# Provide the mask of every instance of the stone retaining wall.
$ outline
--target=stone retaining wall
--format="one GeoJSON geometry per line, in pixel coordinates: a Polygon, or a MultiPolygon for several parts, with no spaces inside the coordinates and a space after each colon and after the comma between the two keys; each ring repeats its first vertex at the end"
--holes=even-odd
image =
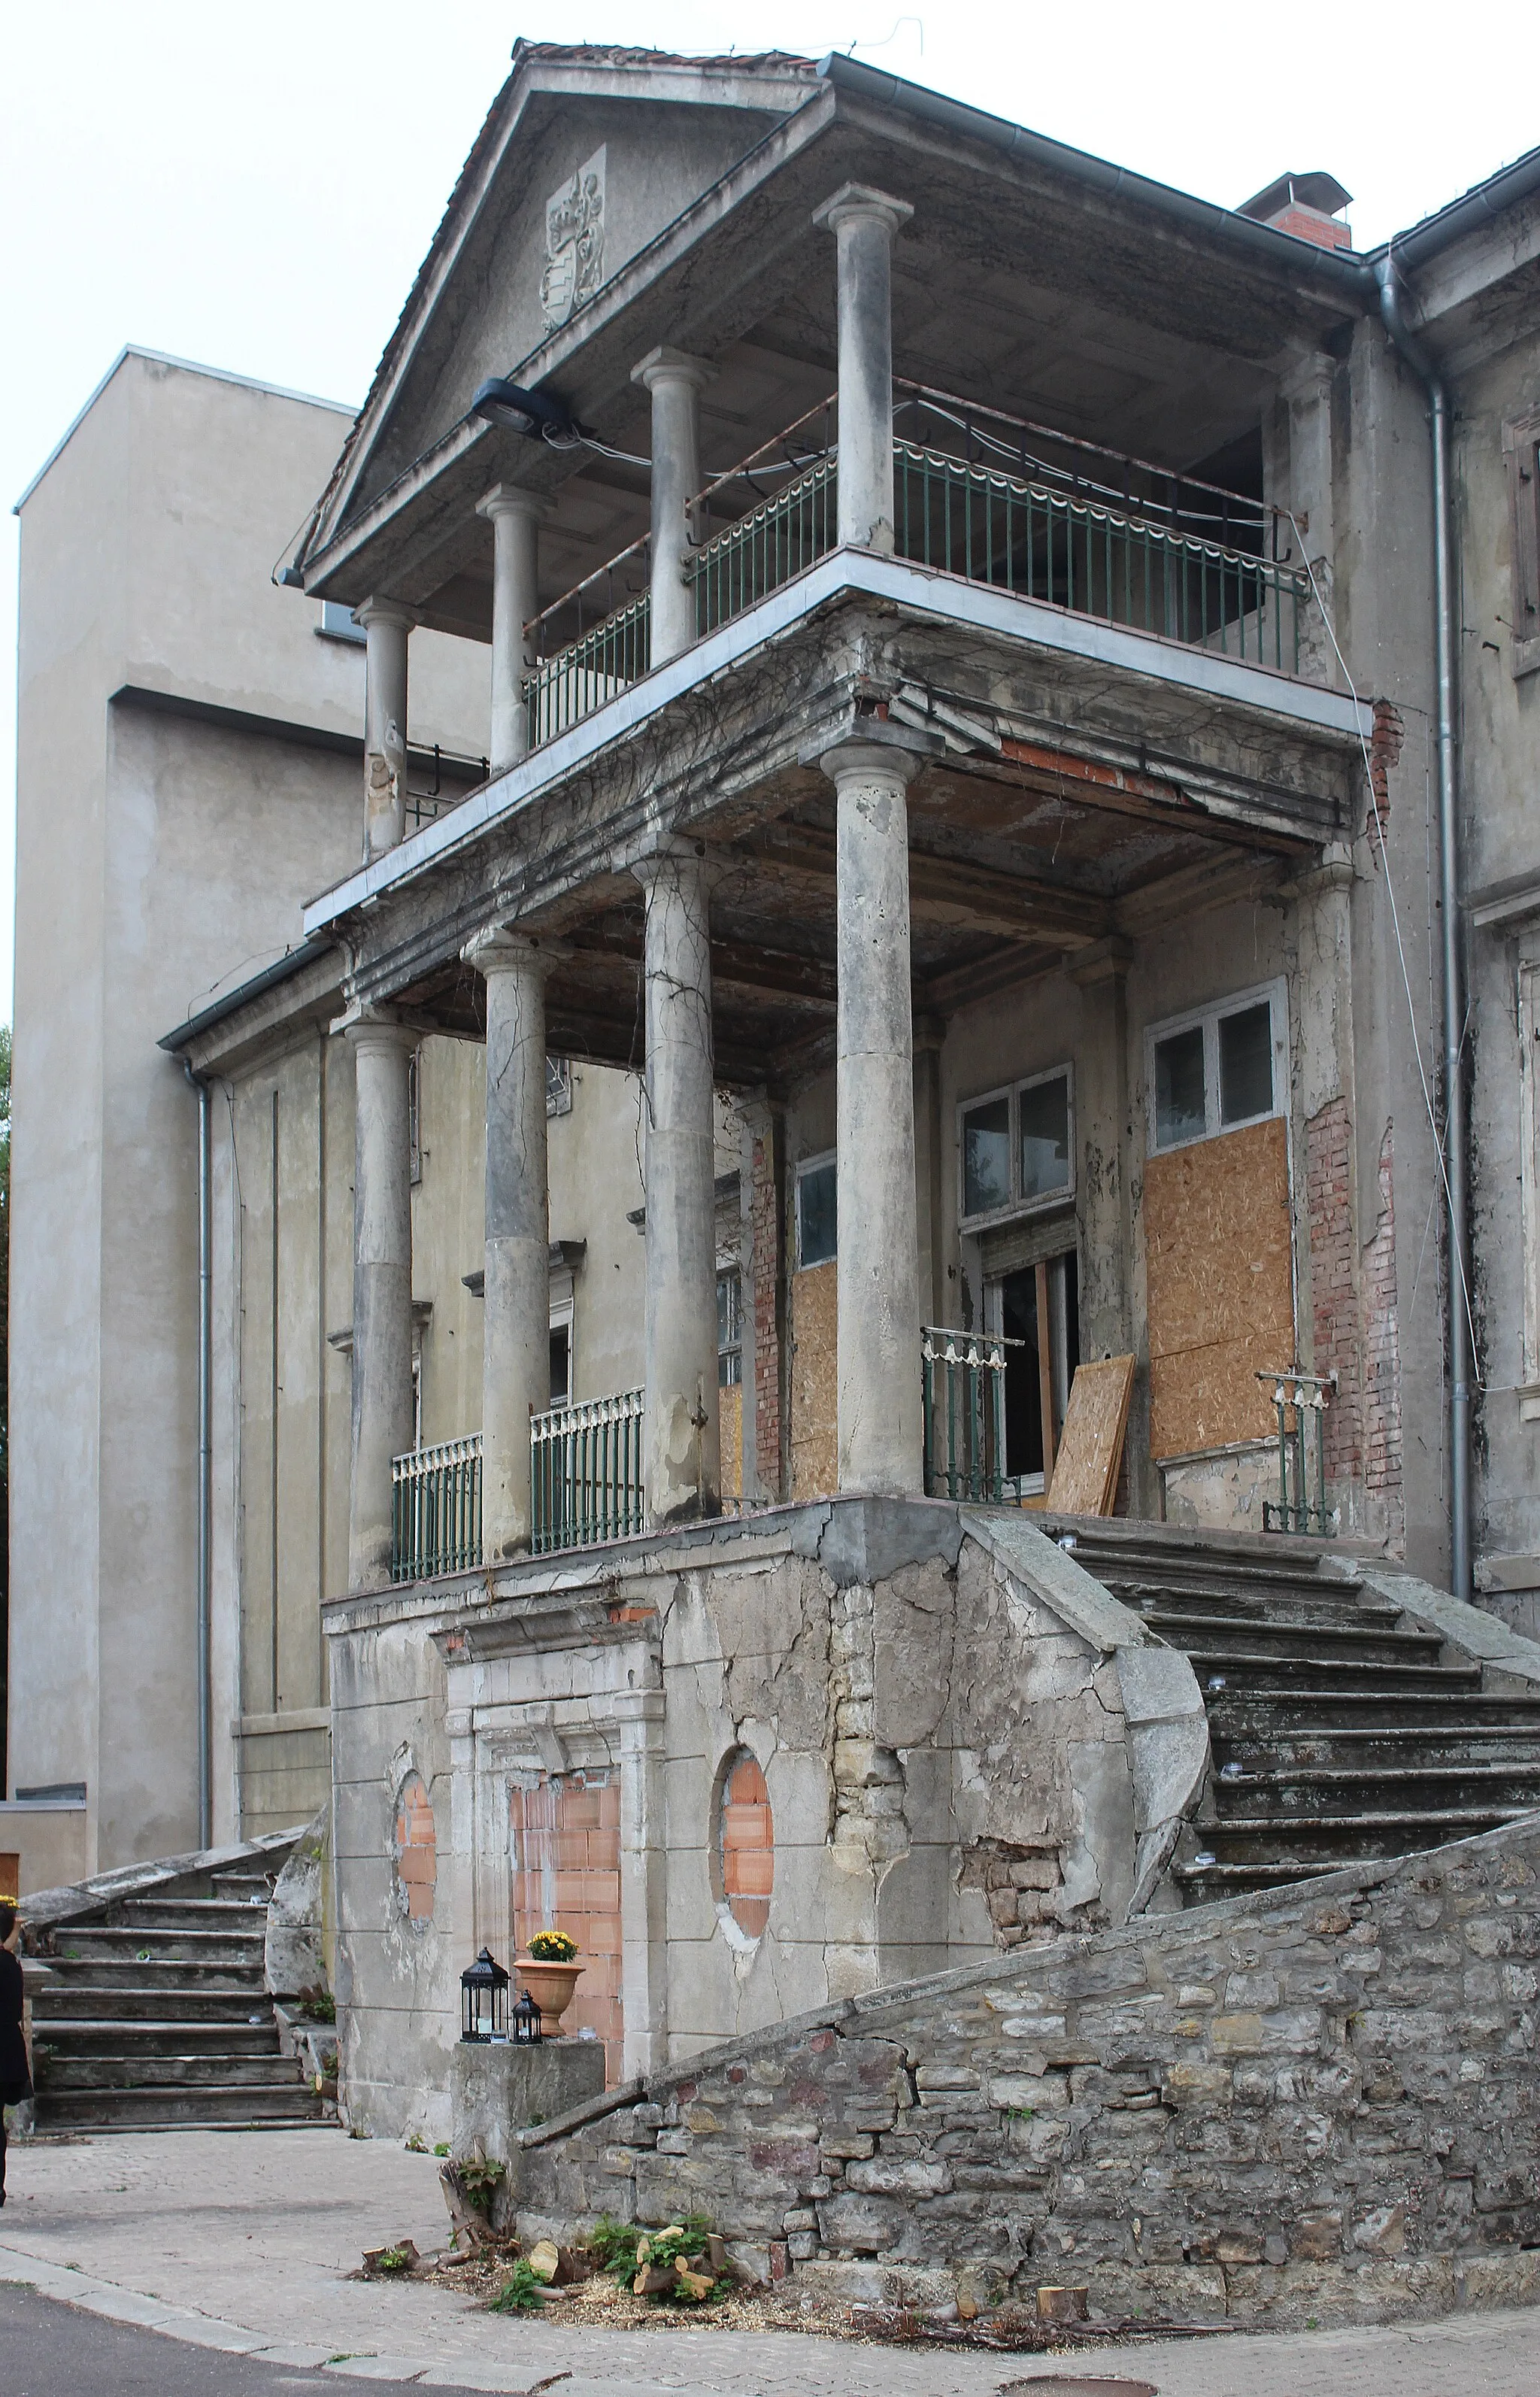
{"type": "Polygon", "coordinates": [[[1499,1831],[1396,1863],[1350,1868],[1279,1894],[1160,1916],[853,2000],[726,2047],[521,2136],[516,2191],[521,2226],[561,2229],[607,2211],[657,2225],[697,2208],[773,2273],[855,2300],[944,2303],[969,2282],[980,2301],[1066,2279],[1089,2283],[1092,2313],[1283,2323],[1374,2319],[1540,2299],[1540,2093],[1535,2056],[1540,1962],[1540,1814],[1499,1831]]]}

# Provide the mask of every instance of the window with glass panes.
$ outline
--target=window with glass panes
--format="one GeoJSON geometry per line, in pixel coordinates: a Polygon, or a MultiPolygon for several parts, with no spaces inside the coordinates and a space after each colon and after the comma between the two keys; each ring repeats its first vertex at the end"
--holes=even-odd
{"type": "Polygon", "coordinates": [[[739,1267],[731,1266],[718,1271],[716,1285],[718,1346],[718,1378],[720,1386],[736,1386],[742,1382],[743,1373],[742,1349],[742,1280],[739,1267]]]}
{"type": "Polygon", "coordinates": [[[1072,1194],[1074,1183],[1073,1117],[1070,1068],[1064,1066],[965,1103],[958,1110],[961,1179],[961,1217],[965,1225],[1062,1200],[1072,1194]]]}
{"type": "Polygon", "coordinates": [[[837,1162],[833,1154],[806,1160],[797,1168],[797,1264],[801,1269],[835,1260],[837,1251],[837,1162]]]}
{"type": "Polygon", "coordinates": [[[1281,983],[1239,995],[1185,1018],[1152,1027],[1146,1035],[1151,1151],[1171,1150],[1282,1112],[1287,1087],[1286,1023],[1281,983]]]}

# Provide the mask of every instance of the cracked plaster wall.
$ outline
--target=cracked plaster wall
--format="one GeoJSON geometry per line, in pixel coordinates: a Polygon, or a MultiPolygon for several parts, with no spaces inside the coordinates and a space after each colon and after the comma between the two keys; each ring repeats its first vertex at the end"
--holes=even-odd
{"type": "Polygon", "coordinates": [[[457,1975],[484,1941],[505,1960],[509,1922],[509,1774],[613,1769],[623,1788],[622,1925],[626,2070],[645,2069],[815,2007],[1074,1931],[1117,1926],[1156,1892],[1176,1828],[1198,1796],[1208,1755],[1201,1700],[1188,1667],[1033,1527],[937,1504],[837,1501],[509,1573],[434,1605],[428,1593],[340,1610],[334,1654],[341,2002],[345,2010],[344,2100],[354,2120],[391,2130],[429,2118],[457,2032],[457,1975]],[[723,1767],[743,1749],[763,1768],[774,1826],[774,1879],[767,1928],[748,1938],[730,1916],[715,1850],[723,1767]],[[434,1794],[439,1864],[433,1926],[409,1934],[388,1910],[391,1803],[403,1741],[434,1794]]]}

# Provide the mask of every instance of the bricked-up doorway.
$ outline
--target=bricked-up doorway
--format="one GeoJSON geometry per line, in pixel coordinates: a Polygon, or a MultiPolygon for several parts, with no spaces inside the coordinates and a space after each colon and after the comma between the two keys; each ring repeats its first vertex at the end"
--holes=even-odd
{"type": "Polygon", "coordinates": [[[525,1948],[530,1936],[544,1927],[564,1930],[576,1941],[585,1968],[562,2024],[563,2037],[591,2030],[605,2045],[607,2083],[613,2084],[623,2077],[622,1956],[619,1855],[620,1790],[616,1773],[602,1769],[532,1778],[510,1789],[511,1924],[515,1953],[525,1948]]]}

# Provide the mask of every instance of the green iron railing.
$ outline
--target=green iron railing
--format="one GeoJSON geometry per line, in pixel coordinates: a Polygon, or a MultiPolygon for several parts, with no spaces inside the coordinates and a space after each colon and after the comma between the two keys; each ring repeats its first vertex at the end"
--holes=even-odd
{"type": "MultiPolygon", "coordinates": [[[[1264,502],[913,383],[895,383],[896,412],[926,437],[894,436],[895,554],[906,562],[1297,676],[1311,585],[1304,568],[1292,564],[1291,520],[1264,502]]],[[[697,637],[738,618],[837,545],[837,456],[831,405],[822,402],[735,469],[713,482],[690,507],[695,547],[686,569],[694,592],[697,637]],[[738,504],[745,488],[758,502],[712,533],[713,508],[738,504]],[[766,476],[793,477],[771,495],[762,491],[766,476]]],[[[528,628],[536,662],[525,685],[534,749],[584,718],[650,668],[645,537],[559,600],[528,628]]]]}
{"type": "Polygon", "coordinates": [[[1297,674],[1302,614],[1309,596],[1308,578],[1300,570],[1183,531],[1178,528],[944,452],[903,440],[895,443],[895,550],[908,561],[1094,617],[1297,674]]]}
{"type": "MultiPolygon", "coordinates": [[[[538,1554],[627,1536],[644,1529],[645,1510],[641,1455],[644,1393],[638,1389],[548,1411],[530,1419],[532,1548],[538,1554]]],[[[482,1436],[478,1433],[394,1458],[392,1579],[401,1582],[482,1566],[482,1436]]]]}
{"type": "Polygon", "coordinates": [[[482,1562],[482,1437],[477,1434],[402,1454],[393,1459],[392,1578],[397,1582],[476,1567],[482,1562]]]}
{"type": "Polygon", "coordinates": [[[649,540],[645,536],[543,611],[526,629],[526,638],[534,654],[533,667],[524,683],[530,748],[539,748],[578,723],[650,669],[650,606],[648,589],[627,591],[636,579],[647,583],[649,540]]]}
{"type": "Polygon", "coordinates": [[[695,592],[698,637],[741,615],[773,590],[801,573],[837,543],[837,475],[834,459],[818,462],[780,492],[704,543],[691,559],[688,571],[695,592]]]}
{"type": "Polygon", "coordinates": [[[1291,1369],[1279,1372],[1258,1371],[1256,1378],[1269,1388],[1277,1414],[1279,1492],[1278,1503],[1264,1502],[1264,1528],[1271,1532],[1332,1536],[1339,1531],[1339,1512],[1327,1506],[1325,1440],[1326,1411],[1334,1389],[1334,1379],[1323,1379],[1291,1369]]]}
{"type": "Polygon", "coordinates": [[[921,1338],[925,1493],[930,1496],[978,1503],[1000,1503],[1005,1493],[1005,1377],[1007,1346],[1016,1345],[996,1335],[971,1333],[938,1327],[925,1327],[921,1338]]]}
{"type": "Polygon", "coordinates": [[[640,1532],[646,1524],[642,1470],[643,1391],[635,1390],[566,1406],[534,1417],[530,1423],[534,1551],[538,1554],[620,1538],[640,1532]]]}

